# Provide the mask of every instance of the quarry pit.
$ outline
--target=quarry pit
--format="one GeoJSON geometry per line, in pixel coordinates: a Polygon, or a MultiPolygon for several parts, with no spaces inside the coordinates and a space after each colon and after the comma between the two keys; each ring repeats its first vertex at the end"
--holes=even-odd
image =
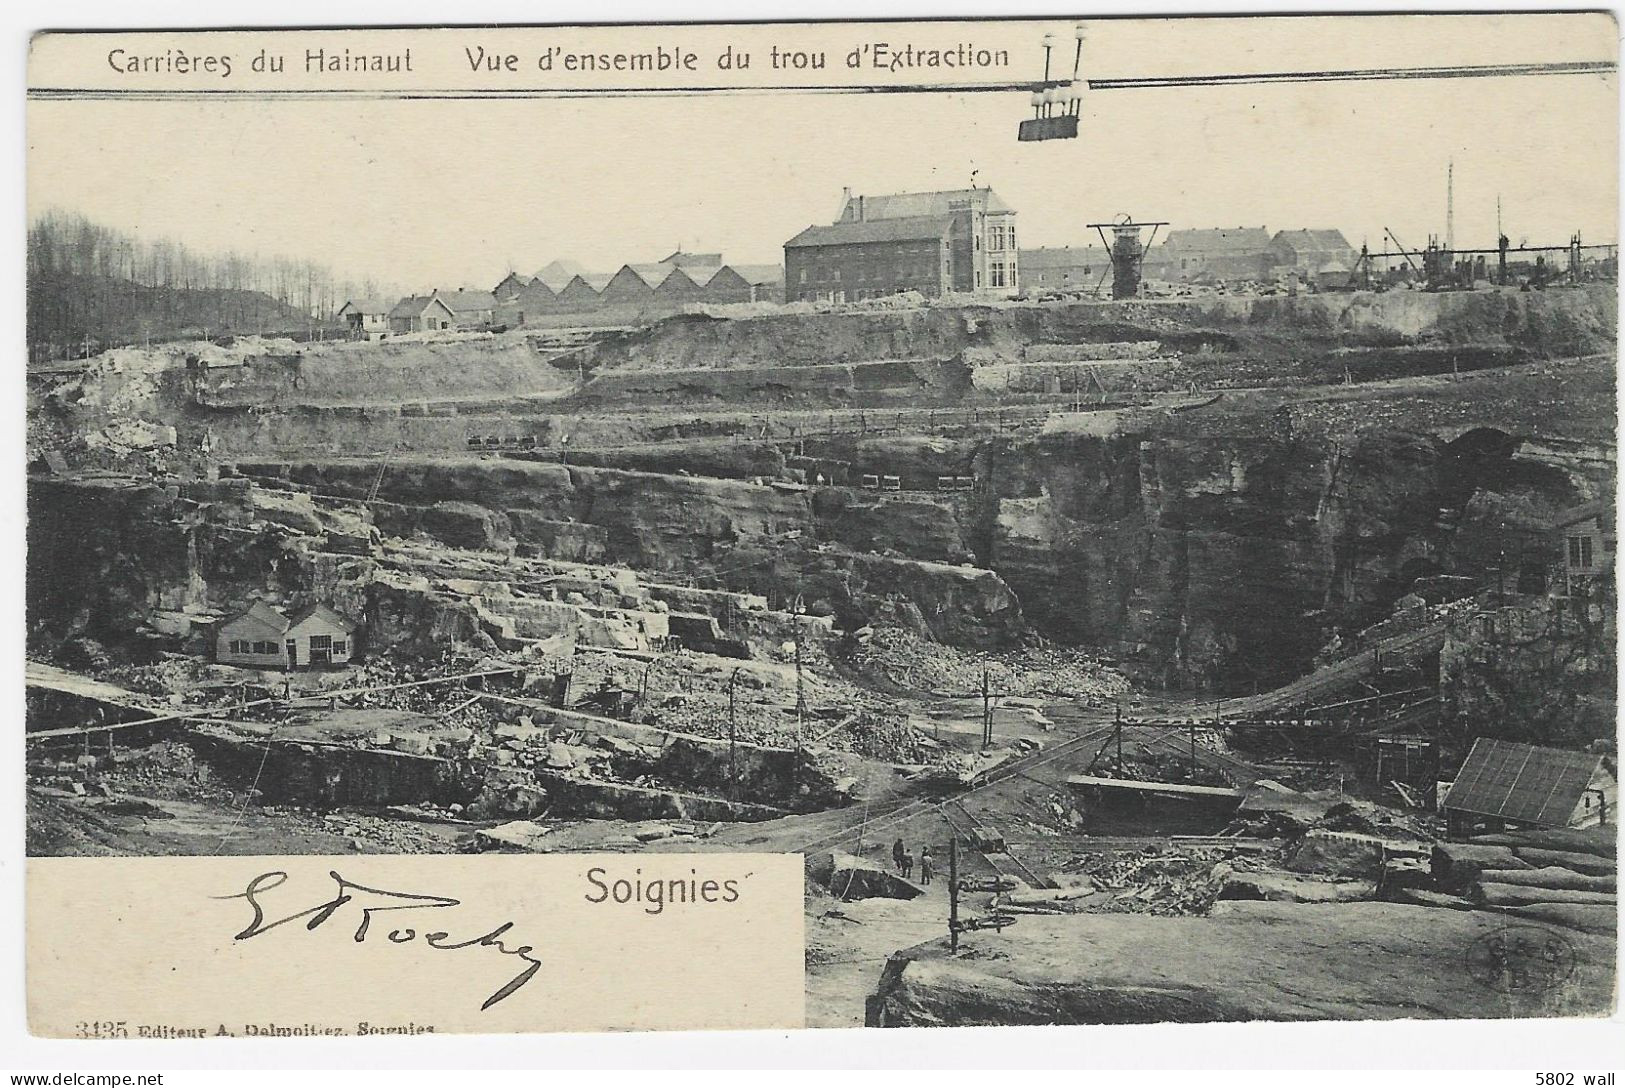
{"type": "Polygon", "coordinates": [[[1492,634],[1546,617],[1561,546],[1552,517],[1615,493],[1613,286],[1572,288],[917,307],[721,318],[691,313],[561,346],[520,332],[319,345],[253,339],[118,350],[29,372],[29,852],[49,855],[624,850],[784,850],[807,856],[808,1018],[815,1025],[1585,1014],[1608,1008],[1616,935],[1597,910],[1613,897],[1613,831],[1529,833],[1484,870],[1518,872],[1556,851],[1605,884],[1511,900],[1449,840],[1424,776],[1381,762],[1380,738],[1425,738],[1445,771],[1483,734],[1580,747],[1613,736],[1613,601],[1522,657],[1492,634]],[[1567,927],[1589,964],[1556,1005],[1520,1009],[1436,984],[1436,960],[1511,915],[1567,927]],[[222,629],[257,601],[290,612],[319,602],[354,623],[356,656],[325,669],[267,669],[218,660],[222,629]],[[950,841],[970,916],[1002,921],[964,932],[971,959],[945,950],[950,841]],[[1217,949],[1202,978],[1166,978],[1158,950],[1193,941],[1217,949]],[[894,841],[938,859],[930,886],[893,871],[894,841]],[[1282,937],[1249,960],[1263,926],[1282,937]]]}

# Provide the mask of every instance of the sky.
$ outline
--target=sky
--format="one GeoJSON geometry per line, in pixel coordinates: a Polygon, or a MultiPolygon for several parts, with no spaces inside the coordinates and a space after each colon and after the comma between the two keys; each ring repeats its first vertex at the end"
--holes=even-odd
{"type": "MultiPolygon", "coordinates": [[[[1385,226],[1411,248],[1444,231],[1447,164],[1454,162],[1455,236],[1460,248],[1494,246],[1497,198],[1512,244],[1563,244],[1575,229],[1594,242],[1617,240],[1618,89],[1616,76],[1575,76],[1091,91],[1078,140],[1018,144],[1015,127],[1032,112],[1024,92],[873,94],[762,93],[644,98],[487,101],[30,101],[28,115],[30,212],[63,208],[147,238],[170,238],[207,251],[237,250],[311,258],[343,274],[415,290],[462,284],[490,287],[511,269],[529,275],[557,257],[605,272],[685,247],[741,263],[779,262],[783,240],[838,213],[843,187],[870,194],[990,184],[1017,212],[1022,247],[1094,242],[1086,224],[1124,213],[1181,227],[1337,228],[1380,251],[1385,226]]],[[[1091,29],[1085,73],[1094,77],[1615,58],[1617,30],[1608,18],[1593,15],[1231,20],[1123,20],[1091,29]]]]}

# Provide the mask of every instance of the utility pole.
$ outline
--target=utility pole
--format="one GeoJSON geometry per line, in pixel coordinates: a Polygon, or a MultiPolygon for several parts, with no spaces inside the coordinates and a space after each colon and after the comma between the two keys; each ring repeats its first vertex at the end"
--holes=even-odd
{"type": "Polygon", "coordinates": [[[1120,778],[1123,773],[1123,720],[1121,710],[1121,703],[1119,702],[1116,707],[1115,735],[1116,749],[1117,773],[1120,778]]]}
{"type": "Polygon", "coordinates": [[[794,656],[797,700],[796,705],[797,726],[795,763],[793,769],[793,784],[799,788],[803,755],[806,704],[804,690],[801,631],[801,617],[804,612],[804,602],[802,594],[798,593],[794,600],[792,608],[794,656]]]}
{"type": "Polygon", "coordinates": [[[983,703],[982,728],[982,745],[984,749],[991,747],[993,743],[992,714],[989,664],[984,656],[982,663],[981,691],[983,703]]]}
{"type": "Polygon", "coordinates": [[[959,923],[958,915],[959,887],[957,872],[957,838],[951,835],[949,845],[949,891],[950,895],[949,912],[949,930],[950,952],[956,952],[958,945],[959,923]]]}
{"type": "Polygon", "coordinates": [[[738,784],[736,758],[736,683],[739,670],[737,667],[730,676],[728,687],[729,713],[729,766],[730,800],[737,800],[738,784]]]}
{"type": "Polygon", "coordinates": [[[1453,187],[1453,160],[1450,160],[1447,166],[1447,216],[1445,246],[1446,250],[1450,252],[1452,264],[1454,260],[1454,220],[1453,187]]]}
{"type": "Polygon", "coordinates": [[[1197,751],[1196,734],[1197,720],[1194,716],[1190,719],[1189,740],[1190,749],[1189,758],[1190,762],[1189,777],[1191,781],[1195,782],[1197,775],[1197,751]]]}

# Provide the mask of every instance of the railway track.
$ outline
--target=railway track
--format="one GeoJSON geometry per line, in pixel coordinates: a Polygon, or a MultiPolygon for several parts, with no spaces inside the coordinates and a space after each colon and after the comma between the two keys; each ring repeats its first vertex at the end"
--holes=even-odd
{"type": "Polygon", "coordinates": [[[902,801],[889,805],[877,818],[871,805],[867,815],[861,815],[840,829],[817,837],[803,844],[800,851],[804,853],[834,847],[868,831],[934,812],[939,814],[946,807],[1051,762],[1089,749],[1089,745],[1101,742],[1112,733],[1114,726],[1109,724],[1089,729],[1056,745],[1020,758],[990,772],[983,782],[951,799],[902,801]]]}
{"type": "Polygon", "coordinates": [[[1005,846],[1003,851],[984,849],[980,844],[994,837],[987,832],[985,825],[957,800],[944,804],[941,814],[955,836],[963,839],[1000,877],[1010,877],[1035,888],[1051,888],[1057,886],[1054,882],[1042,877],[1005,846]]]}

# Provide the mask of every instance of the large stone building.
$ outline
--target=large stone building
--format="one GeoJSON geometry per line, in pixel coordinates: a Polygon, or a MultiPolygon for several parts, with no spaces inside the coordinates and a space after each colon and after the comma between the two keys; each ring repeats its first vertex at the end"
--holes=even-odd
{"type": "Polygon", "coordinates": [[[1109,291],[1112,280],[1112,268],[1109,254],[1102,246],[1081,246],[1044,247],[1019,250],[1019,283],[1022,293],[1029,295],[1047,292],[1092,292],[1103,287],[1109,291]]]}
{"type": "Polygon", "coordinates": [[[845,192],[839,215],[833,224],[810,226],[785,243],[785,300],[856,301],[914,290],[931,298],[958,292],[1010,298],[1020,291],[1020,273],[1014,213],[989,187],[961,190],[867,196],[845,192]]]}
{"type": "Polygon", "coordinates": [[[1289,268],[1310,274],[1317,273],[1330,264],[1340,265],[1345,269],[1351,269],[1359,256],[1340,230],[1332,229],[1280,230],[1272,239],[1273,266],[1278,269],[1289,268]]]}
{"type": "Polygon", "coordinates": [[[1340,230],[1332,229],[1301,229],[1278,232],[1272,241],[1273,259],[1272,274],[1279,277],[1289,273],[1322,289],[1339,289],[1347,287],[1360,258],[1340,230]]]}
{"type": "Polygon", "coordinates": [[[1264,279],[1269,276],[1276,259],[1270,234],[1262,227],[1251,227],[1173,230],[1155,253],[1148,252],[1145,264],[1145,277],[1182,282],[1208,282],[1264,279]]]}

